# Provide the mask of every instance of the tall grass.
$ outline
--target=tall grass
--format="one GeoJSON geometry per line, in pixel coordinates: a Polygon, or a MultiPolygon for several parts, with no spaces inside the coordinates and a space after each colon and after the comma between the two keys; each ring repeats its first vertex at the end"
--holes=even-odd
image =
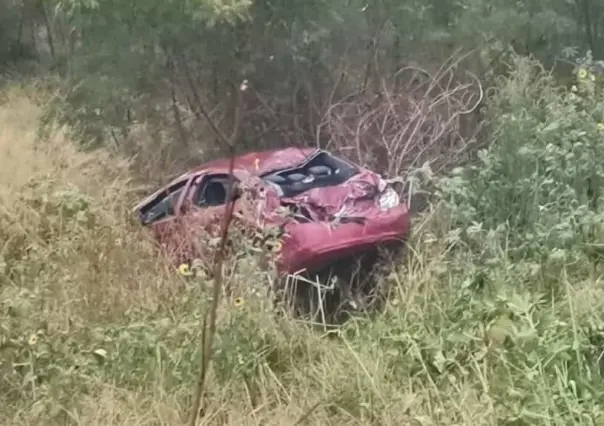
{"type": "MultiPolygon", "coordinates": [[[[476,229],[451,218],[452,199],[416,220],[413,240],[389,277],[395,290],[389,305],[375,318],[355,318],[336,333],[322,334],[301,323],[275,314],[260,290],[266,283],[263,274],[243,259],[228,280],[234,294],[224,299],[219,311],[216,350],[199,425],[502,425],[533,425],[602,424],[604,386],[600,377],[603,318],[602,279],[597,266],[576,272],[562,264],[557,275],[529,274],[535,264],[511,256],[503,244],[488,257],[482,256],[491,241],[487,228],[480,241],[467,239],[476,229]]],[[[129,218],[128,207],[133,203],[127,165],[103,153],[85,154],[76,152],[60,127],[46,140],[35,139],[39,106],[20,90],[5,95],[0,114],[0,425],[174,425],[186,423],[199,366],[201,332],[198,321],[208,303],[203,279],[184,280],[160,259],[145,233],[129,218]]],[[[460,193],[469,186],[458,180],[445,186],[460,193]]]]}

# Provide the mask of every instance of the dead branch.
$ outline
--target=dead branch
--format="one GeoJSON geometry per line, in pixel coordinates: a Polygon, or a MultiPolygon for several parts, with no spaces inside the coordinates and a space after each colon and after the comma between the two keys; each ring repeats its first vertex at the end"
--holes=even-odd
{"type": "Polygon", "coordinates": [[[320,135],[326,135],[329,139],[328,148],[350,155],[354,151],[354,161],[390,175],[403,175],[412,169],[428,163],[434,171],[440,171],[458,163],[467,153],[482,122],[476,112],[484,97],[482,86],[478,77],[461,68],[460,64],[468,54],[451,56],[434,74],[416,65],[408,65],[400,69],[389,78],[382,78],[379,93],[359,92],[349,96],[334,104],[326,111],[317,134],[317,141],[320,135]]]}
{"type": "MultiPolygon", "coordinates": [[[[212,359],[213,342],[216,332],[217,314],[222,287],[222,271],[226,250],[229,227],[233,216],[234,198],[230,197],[225,207],[225,213],[221,226],[220,243],[214,259],[213,278],[214,278],[211,305],[204,315],[202,322],[202,356],[199,375],[195,391],[192,410],[189,421],[189,426],[195,426],[200,413],[208,370],[212,359]]],[[[247,88],[243,85],[235,88],[238,99],[238,104],[236,108],[234,128],[229,140],[211,119],[207,111],[199,99],[199,95],[195,94],[199,109],[221,141],[227,145],[230,153],[229,176],[233,174],[236,149],[236,143],[241,125],[241,111],[243,103],[242,92],[247,88]]],[[[233,193],[234,179],[229,179],[228,195],[233,193]]],[[[185,71],[187,78],[192,79],[191,74],[185,64],[185,71]]]]}

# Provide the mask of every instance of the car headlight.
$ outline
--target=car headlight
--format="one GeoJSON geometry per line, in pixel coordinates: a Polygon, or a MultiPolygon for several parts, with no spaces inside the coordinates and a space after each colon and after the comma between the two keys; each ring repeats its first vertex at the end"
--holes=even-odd
{"type": "Polygon", "coordinates": [[[381,210],[386,210],[391,209],[399,205],[400,201],[400,197],[397,193],[392,187],[388,186],[385,191],[380,194],[378,198],[378,204],[381,210]]]}

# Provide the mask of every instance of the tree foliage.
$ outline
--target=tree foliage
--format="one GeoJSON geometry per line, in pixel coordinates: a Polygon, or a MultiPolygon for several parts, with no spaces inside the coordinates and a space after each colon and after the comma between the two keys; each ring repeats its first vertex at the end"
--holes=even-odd
{"type": "Polygon", "coordinates": [[[511,44],[521,53],[532,53],[551,65],[563,52],[591,50],[597,59],[603,54],[604,6],[593,0],[564,1],[560,0],[507,2],[503,1],[465,0],[456,1],[384,0],[369,2],[354,0],[292,2],[259,0],[220,0],[127,2],[119,0],[14,0],[3,4],[2,55],[7,61],[34,51],[40,61],[50,62],[65,79],[62,95],[51,109],[71,124],[78,124],[84,139],[126,145],[133,123],[154,122],[163,130],[169,129],[183,145],[200,137],[202,121],[188,120],[189,115],[199,118],[199,102],[220,112],[225,128],[233,125],[233,86],[245,79],[251,84],[257,96],[247,100],[250,113],[240,143],[252,147],[261,137],[269,145],[314,140],[314,128],[333,98],[373,83],[379,85],[379,79],[411,61],[436,65],[460,46],[477,50],[476,71],[485,71],[493,59],[511,44]]]}
{"type": "Polygon", "coordinates": [[[238,143],[245,149],[257,146],[316,143],[316,128],[332,103],[358,90],[381,91],[381,80],[409,63],[435,68],[460,47],[476,51],[469,68],[481,76],[492,68],[492,64],[511,44],[517,52],[534,54],[547,64],[554,65],[563,53],[591,50],[596,59],[604,53],[604,6],[594,0],[527,0],[516,2],[476,0],[381,0],[370,2],[359,0],[314,0],[293,3],[280,0],[182,0],[133,2],[120,0],[13,0],[3,3],[0,57],[7,65],[33,52],[40,62],[50,65],[63,79],[60,94],[49,106],[49,119],[58,117],[79,131],[79,138],[87,143],[113,145],[130,154],[140,150],[140,126],[145,127],[145,138],[155,145],[171,144],[170,152],[186,152],[185,157],[211,154],[216,147],[199,110],[206,108],[225,130],[234,126],[236,114],[235,87],[245,79],[253,90],[245,97],[245,115],[238,143]]]}

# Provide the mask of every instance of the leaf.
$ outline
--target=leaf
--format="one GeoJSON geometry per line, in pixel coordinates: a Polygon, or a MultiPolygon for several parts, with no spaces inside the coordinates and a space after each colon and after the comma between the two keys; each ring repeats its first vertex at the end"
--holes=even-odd
{"type": "Polygon", "coordinates": [[[542,130],[543,133],[546,133],[555,131],[555,130],[559,129],[560,125],[560,123],[559,121],[555,121],[551,123],[544,128],[542,130]]]}
{"type": "Polygon", "coordinates": [[[495,346],[501,346],[505,341],[512,333],[514,328],[514,324],[512,320],[506,315],[502,315],[496,319],[489,329],[487,333],[487,337],[491,344],[495,346]]]}
{"type": "Polygon", "coordinates": [[[442,374],[444,371],[445,366],[447,362],[446,358],[441,350],[440,350],[438,351],[437,351],[434,357],[433,363],[434,367],[438,370],[438,372],[442,374]]]}
{"type": "Polygon", "coordinates": [[[37,377],[32,371],[28,371],[23,378],[22,382],[22,386],[26,386],[32,383],[34,383],[37,377]]]}
{"type": "Polygon", "coordinates": [[[105,361],[107,357],[107,353],[106,350],[102,349],[97,349],[92,352],[92,353],[95,358],[99,364],[103,364],[105,361]]]}

